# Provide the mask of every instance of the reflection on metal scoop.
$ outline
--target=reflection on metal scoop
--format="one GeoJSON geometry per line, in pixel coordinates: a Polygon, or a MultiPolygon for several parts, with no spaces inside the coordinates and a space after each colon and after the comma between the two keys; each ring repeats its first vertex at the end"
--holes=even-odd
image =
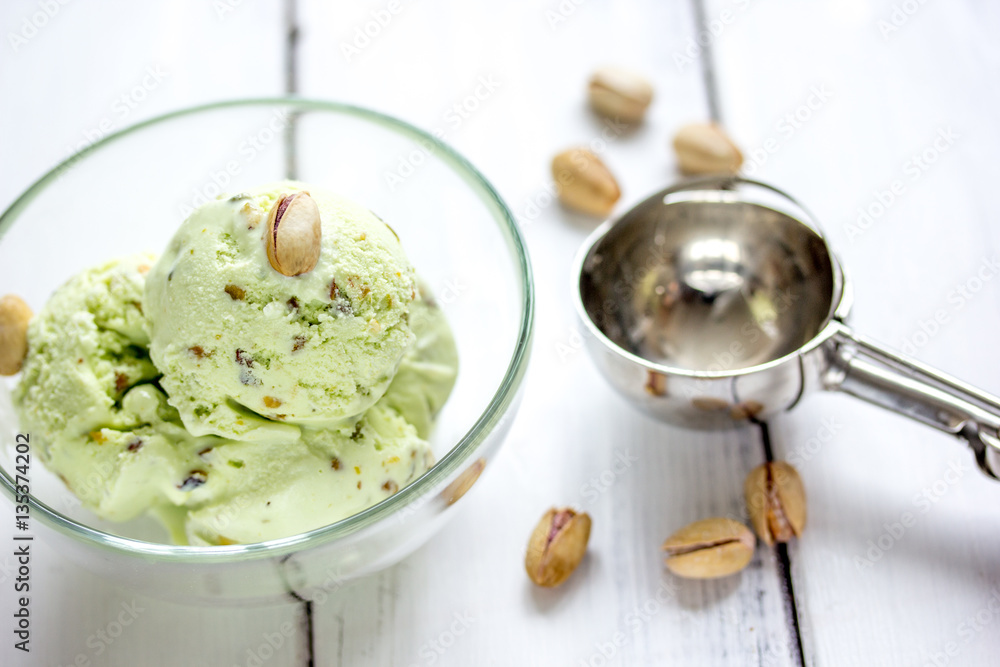
{"type": "Polygon", "coordinates": [[[841,390],[968,440],[983,471],[1000,479],[1000,399],[858,336],[844,324],[852,302],[843,269],[829,249],[811,215],[788,195],[764,183],[727,176],[690,181],[653,195],[615,221],[603,224],[587,241],[578,258],[577,310],[590,334],[587,345],[601,371],[615,387],[645,411],[668,422],[695,428],[721,428],[742,420],[761,418],[794,407],[806,392],[816,389],[841,390]]]}

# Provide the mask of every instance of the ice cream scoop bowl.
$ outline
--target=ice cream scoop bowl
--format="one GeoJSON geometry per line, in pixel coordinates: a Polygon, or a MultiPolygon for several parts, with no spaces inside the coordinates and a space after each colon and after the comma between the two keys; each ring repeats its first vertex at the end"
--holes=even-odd
{"type": "MultiPolygon", "coordinates": [[[[225,102],[175,112],[108,135],[46,174],[0,214],[0,290],[21,295],[38,312],[54,291],[70,277],[98,263],[145,250],[162,251],[191,211],[225,193],[240,193],[264,183],[292,177],[322,185],[363,205],[391,225],[450,323],[458,349],[459,367],[456,389],[443,406],[428,437],[435,463],[426,473],[378,503],[334,523],[279,539],[208,546],[172,544],[164,528],[148,516],[122,523],[105,520],[88,510],[38,455],[45,434],[26,427],[13,408],[10,392],[19,378],[0,378],[0,490],[10,511],[29,515],[27,531],[46,549],[129,588],[157,597],[216,605],[283,602],[331,597],[351,580],[396,564],[423,544],[481,489],[516,411],[530,349],[534,303],[532,280],[526,248],[509,209],[486,179],[471,164],[438,139],[406,123],[366,109],[330,102],[295,99],[263,99],[225,102]],[[404,157],[418,151],[424,160],[403,182],[386,178],[404,157]],[[29,439],[32,455],[26,465],[16,446],[29,439]],[[95,191],[114,193],[97,204],[95,191]]],[[[236,506],[212,525],[227,530],[245,508],[236,506]]],[[[78,483],[99,486],[107,481],[98,470],[78,483]]]]}
{"type": "Polygon", "coordinates": [[[831,252],[813,216],[789,195],[767,184],[738,177],[722,176],[691,181],[660,191],[594,232],[578,255],[576,305],[587,332],[587,346],[601,372],[628,400],[660,420],[691,428],[724,428],[791,409],[808,393],[819,389],[843,391],[966,440],[984,473],[997,480],[1000,469],[1000,399],[858,335],[845,323],[851,306],[851,288],[836,256],[831,252]]]}

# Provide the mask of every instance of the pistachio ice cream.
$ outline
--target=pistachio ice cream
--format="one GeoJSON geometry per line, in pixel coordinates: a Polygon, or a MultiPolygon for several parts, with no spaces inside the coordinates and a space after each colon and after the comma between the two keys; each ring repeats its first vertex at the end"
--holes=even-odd
{"type": "Polygon", "coordinates": [[[338,427],[357,419],[384,394],[413,338],[408,319],[409,307],[416,295],[414,273],[394,232],[369,210],[330,193],[309,187],[321,231],[318,241],[306,239],[320,251],[314,268],[300,275],[283,275],[268,253],[269,215],[284,194],[303,192],[303,184],[284,181],[199,207],[182,225],[147,279],[144,304],[149,322],[151,359],[163,374],[162,384],[188,430],[195,435],[211,434],[242,440],[295,439],[299,426],[338,427]],[[288,425],[281,430],[273,422],[288,425]]]}
{"type": "Polygon", "coordinates": [[[28,329],[29,351],[23,365],[21,379],[14,396],[20,410],[22,427],[36,435],[44,457],[52,445],[72,436],[88,433],[105,427],[122,428],[132,423],[131,417],[122,411],[121,401],[127,389],[139,383],[151,381],[159,375],[146,350],[149,343],[142,304],[145,276],[154,261],[153,255],[137,255],[91,268],[72,278],[54,293],[44,308],[31,322],[28,329]]]}
{"type": "Polygon", "coordinates": [[[452,390],[457,371],[456,347],[446,320],[427,290],[419,286],[394,233],[368,210],[334,195],[307,188],[321,216],[322,244],[313,268],[292,277],[275,270],[262,234],[279,199],[305,189],[300,183],[279,183],[205,205],[184,222],[163,258],[137,254],[84,271],[57,290],[28,326],[28,352],[14,397],[24,430],[31,432],[40,459],[97,515],[120,522],[148,512],[162,520],[177,543],[206,544],[250,543],[297,534],[343,519],[388,497],[419,477],[433,463],[428,438],[436,414],[452,390]]]}

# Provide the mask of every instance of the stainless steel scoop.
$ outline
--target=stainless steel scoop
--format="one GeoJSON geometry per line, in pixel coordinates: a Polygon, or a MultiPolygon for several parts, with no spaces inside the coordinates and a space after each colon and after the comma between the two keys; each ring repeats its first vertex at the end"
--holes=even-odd
{"type": "Polygon", "coordinates": [[[1000,473],[1000,399],[857,335],[845,323],[852,301],[844,270],[827,245],[813,217],[791,197],[770,185],[737,177],[715,177],[686,182],[653,195],[616,220],[603,224],[586,242],[577,259],[579,313],[588,332],[587,346],[601,371],[618,390],[646,412],[665,421],[692,428],[720,428],[793,408],[807,392],[819,389],[843,391],[967,440],[983,472],[998,480],[1000,473]]]}

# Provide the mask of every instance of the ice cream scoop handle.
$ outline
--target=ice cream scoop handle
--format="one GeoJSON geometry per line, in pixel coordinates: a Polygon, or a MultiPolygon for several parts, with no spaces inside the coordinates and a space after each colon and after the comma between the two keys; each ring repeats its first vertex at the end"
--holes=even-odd
{"type": "Polygon", "coordinates": [[[971,447],[981,470],[993,479],[1000,480],[1000,399],[922,363],[861,337],[844,324],[830,340],[828,350],[829,367],[824,377],[824,387],[852,395],[966,440],[971,447]]]}

